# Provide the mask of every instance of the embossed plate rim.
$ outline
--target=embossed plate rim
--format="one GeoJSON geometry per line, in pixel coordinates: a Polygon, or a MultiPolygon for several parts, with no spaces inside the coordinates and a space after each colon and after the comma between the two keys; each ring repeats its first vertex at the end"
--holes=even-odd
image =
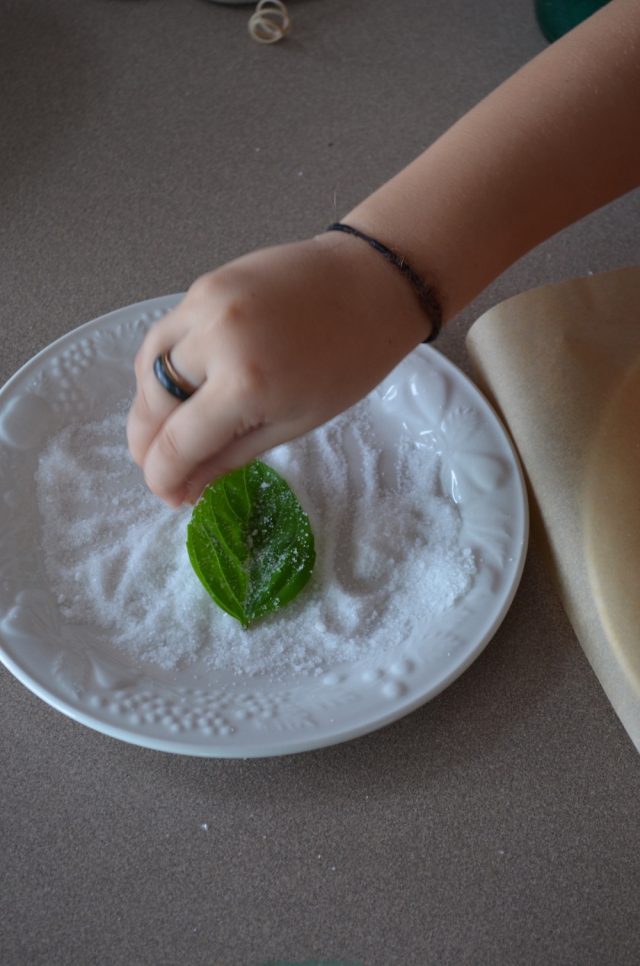
{"type": "MultiPolygon", "coordinates": [[[[342,690],[345,701],[355,687],[361,702],[352,720],[336,720],[330,716],[318,725],[309,711],[310,725],[289,731],[279,730],[249,736],[223,732],[197,736],[171,733],[149,724],[139,728],[87,711],[58,694],[37,679],[36,670],[15,658],[4,644],[4,630],[0,636],[0,659],[16,678],[41,699],[74,720],[117,739],[157,750],[207,757],[263,757],[303,751],[331,745],[376,730],[409,713],[441,692],[477,658],[501,623],[513,599],[523,570],[528,536],[528,512],[523,475],[513,445],[489,403],[465,374],[434,349],[423,345],[400,364],[415,372],[404,389],[408,393],[415,389],[412,380],[420,377],[420,370],[430,369],[434,383],[441,374],[479,415],[482,426],[499,441],[512,473],[509,508],[514,518],[514,553],[501,576],[505,581],[488,613],[466,615],[469,627],[481,626],[482,630],[458,657],[429,678],[406,686],[402,680],[411,674],[411,658],[401,654],[397,659],[353,666],[353,673],[337,667],[318,679],[299,679],[286,698],[304,721],[305,705],[319,699],[318,707],[325,709],[332,693],[342,690]]],[[[80,326],[44,348],[16,372],[0,391],[0,417],[15,388],[27,378],[33,380],[40,368],[68,348],[94,333],[103,334],[116,325],[137,327],[159,317],[180,299],[180,294],[147,300],[118,309],[80,326]]],[[[272,713],[268,689],[257,687],[242,697],[256,715],[272,713]]],[[[180,706],[198,692],[167,685],[165,691],[174,693],[174,705],[180,706]]],[[[376,392],[379,400],[384,400],[384,386],[394,388],[392,373],[376,392]]],[[[422,654],[422,673],[429,664],[430,656],[422,654]]],[[[241,712],[243,708],[231,706],[230,714],[241,712]]],[[[90,662],[91,646],[85,648],[90,662]]],[[[410,419],[405,408],[403,419],[410,419]]]]}

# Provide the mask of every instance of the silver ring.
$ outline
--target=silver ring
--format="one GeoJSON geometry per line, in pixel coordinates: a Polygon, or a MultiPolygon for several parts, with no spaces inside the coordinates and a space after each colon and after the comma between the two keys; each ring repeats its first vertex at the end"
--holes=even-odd
{"type": "Polygon", "coordinates": [[[154,375],[165,390],[181,402],[186,400],[196,392],[197,387],[193,385],[179,374],[172,364],[170,357],[170,349],[156,357],[153,366],[154,375]]]}

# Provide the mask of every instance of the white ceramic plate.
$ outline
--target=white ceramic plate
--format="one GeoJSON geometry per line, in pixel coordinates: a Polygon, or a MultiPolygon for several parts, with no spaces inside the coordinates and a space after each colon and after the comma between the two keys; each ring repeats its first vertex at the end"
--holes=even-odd
{"type": "Polygon", "coordinates": [[[277,681],[192,667],[175,672],[139,663],[111,646],[103,630],[67,624],[50,590],[39,550],[41,525],[33,477],[40,453],[49,439],[70,421],[102,420],[133,393],[132,359],[147,329],[180,299],[171,295],[120,309],[70,332],[34,357],[0,390],[0,460],[2,544],[0,548],[0,641],[2,662],[23,684],[52,706],[81,723],[128,742],[169,752],[212,757],[256,757],[290,753],[326,746],[369,732],[405,715],[443,690],[476,658],[498,628],[512,600],[522,572],[528,533],[528,513],[522,474],[509,438],[483,396],[455,366],[426,345],[409,355],[372,395],[372,419],[378,419],[390,442],[401,430],[440,454],[442,489],[458,506],[463,522],[461,540],[473,549],[478,566],[472,589],[455,605],[443,611],[428,629],[420,628],[407,639],[390,641],[388,653],[355,663],[330,666],[322,676],[305,677],[292,671],[277,681]]]}

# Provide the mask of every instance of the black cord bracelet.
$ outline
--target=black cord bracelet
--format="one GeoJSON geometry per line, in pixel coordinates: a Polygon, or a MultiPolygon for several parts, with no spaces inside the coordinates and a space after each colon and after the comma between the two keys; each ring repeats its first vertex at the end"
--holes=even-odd
{"type": "Polygon", "coordinates": [[[351,226],[341,222],[337,222],[327,226],[326,231],[339,231],[360,238],[380,253],[404,275],[410,282],[423,309],[432,324],[431,334],[423,342],[432,342],[437,338],[442,326],[442,310],[439,299],[436,293],[413,269],[403,257],[374,238],[351,226]]]}

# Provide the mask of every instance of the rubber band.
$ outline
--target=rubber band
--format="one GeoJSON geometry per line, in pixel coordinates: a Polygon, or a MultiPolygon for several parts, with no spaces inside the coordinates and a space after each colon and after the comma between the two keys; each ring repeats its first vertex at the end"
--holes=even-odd
{"type": "Polygon", "coordinates": [[[399,254],[374,238],[351,226],[341,222],[331,224],[324,230],[328,231],[337,231],[352,235],[366,242],[399,270],[411,284],[423,310],[431,323],[432,328],[428,337],[422,341],[426,343],[434,341],[440,333],[442,326],[442,310],[438,296],[434,289],[430,286],[416,273],[403,256],[399,254]]]}
{"type": "Polygon", "coordinates": [[[289,32],[291,21],[286,7],[282,0],[260,0],[248,24],[248,29],[253,39],[260,43],[267,44],[277,43],[289,32]]]}

